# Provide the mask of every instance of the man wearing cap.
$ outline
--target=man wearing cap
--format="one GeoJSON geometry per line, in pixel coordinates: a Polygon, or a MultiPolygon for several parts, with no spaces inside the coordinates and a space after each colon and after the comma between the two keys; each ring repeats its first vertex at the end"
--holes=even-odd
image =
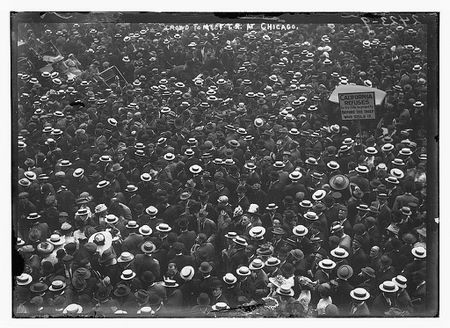
{"type": "Polygon", "coordinates": [[[152,255],[156,250],[156,246],[151,241],[145,241],[140,247],[142,254],[138,254],[135,256],[134,265],[135,271],[138,276],[141,276],[142,273],[146,271],[151,271],[156,279],[159,279],[160,275],[160,266],[158,261],[152,255]]]}
{"type": "Polygon", "coordinates": [[[355,288],[349,281],[353,275],[353,270],[351,266],[345,264],[337,267],[337,279],[330,282],[333,287],[333,303],[344,313],[349,311],[349,305],[351,301],[351,297],[350,292],[355,288]]]}
{"type": "Polygon", "coordinates": [[[374,298],[370,311],[374,315],[381,316],[385,316],[387,312],[393,308],[397,308],[397,299],[396,294],[398,290],[398,286],[390,280],[382,282],[379,287],[380,291],[379,295],[374,298]]]}
{"type": "Polygon", "coordinates": [[[370,297],[370,295],[368,291],[363,288],[357,288],[350,291],[350,295],[352,299],[351,305],[350,308],[349,315],[353,317],[359,317],[368,316],[370,315],[370,311],[368,306],[366,302],[370,297]]]}

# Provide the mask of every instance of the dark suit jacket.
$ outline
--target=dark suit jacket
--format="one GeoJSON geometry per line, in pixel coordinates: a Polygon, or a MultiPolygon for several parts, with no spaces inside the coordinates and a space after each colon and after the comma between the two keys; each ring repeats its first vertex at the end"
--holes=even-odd
{"type": "Polygon", "coordinates": [[[150,255],[141,254],[137,254],[135,258],[134,263],[137,276],[141,276],[144,271],[151,271],[154,275],[157,281],[160,277],[160,266],[158,262],[150,255]]]}

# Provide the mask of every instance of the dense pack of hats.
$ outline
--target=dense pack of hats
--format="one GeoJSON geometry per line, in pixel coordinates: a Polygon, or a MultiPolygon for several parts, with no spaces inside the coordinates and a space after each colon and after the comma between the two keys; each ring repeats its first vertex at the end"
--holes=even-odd
{"type": "Polygon", "coordinates": [[[318,24],[305,29],[293,28],[287,33],[276,28],[249,30],[208,25],[209,33],[201,33],[192,23],[182,27],[149,23],[118,24],[94,22],[88,25],[67,23],[64,29],[52,24],[43,26],[42,33],[31,29],[18,39],[26,40],[25,49],[38,40],[53,43],[64,57],[77,58],[79,71],[69,74],[54,64],[39,72],[41,62],[29,57],[33,65],[18,67],[17,152],[14,164],[18,172],[13,181],[17,195],[13,221],[17,252],[24,258],[25,270],[15,277],[14,308],[15,316],[190,317],[216,317],[239,316],[274,317],[422,315],[426,312],[427,256],[427,152],[426,127],[427,95],[427,65],[425,33],[421,26],[405,29],[379,24],[369,31],[344,24],[318,24]],[[338,106],[328,100],[335,87],[357,85],[385,90],[384,104],[376,108],[377,119],[360,123],[342,120],[338,106]],[[112,79],[106,78],[114,65],[120,73],[112,79]]]}

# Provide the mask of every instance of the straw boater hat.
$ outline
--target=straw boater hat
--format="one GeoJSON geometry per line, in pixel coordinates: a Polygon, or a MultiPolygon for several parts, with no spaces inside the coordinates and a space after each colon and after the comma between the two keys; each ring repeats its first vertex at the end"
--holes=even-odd
{"type": "Polygon", "coordinates": [[[291,172],[289,175],[289,177],[290,179],[295,181],[300,179],[302,177],[302,173],[298,171],[294,170],[296,171],[291,172]]]}
{"type": "Polygon", "coordinates": [[[21,286],[25,286],[30,284],[33,281],[32,276],[26,273],[22,273],[21,275],[16,277],[16,281],[17,285],[21,286]]]}
{"type": "Polygon", "coordinates": [[[191,266],[186,266],[182,268],[180,272],[180,276],[183,280],[188,281],[192,279],[195,273],[195,271],[193,267],[191,266]]]}
{"type": "Polygon", "coordinates": [[[144,225],[139,228],[139,233],[144,236],[148,236],[152,234],[153,232],[153,230],[148,225],[144,225]]]}
{"type": "Polygon", "coordinates": [[[235,277],[232,273],[227,273],[222,277],[224,278],[222,278],[224,282],[228,285],[232,285],[236,283],[237,281],[236,275],[235,277]]]}
{"type": "Polygon", "coordinates": [[[303,215],[305,219],[309,220],[310,221],[314,221],[318,220],[318,217],[316,213],[311,211],[310,211],[308,212],[307,212],[303,215]]]}
{"type": "Polygon", "coordinates": [[[333,257],[343,259],[348,257],[349,255],[349,254],[345,249],[340,247],[336,247],[336,248],[330,251],[330,253],[333,257]]]}
{"type": "Polygon", "coordinates": [[[355,288],[350,292],[350,296],[354,299],[358,301],[364,301],[370,298],[370,294],[369,293],[366,289],[362,288],[355,288]]]}
{"type": "Polygon", "coordinates": [[[78,304],[73,303],[68,305],[64,308],[63,313],[63,314],[67,314],[71,315],[76,314],[80,314],[83,310],[82,306],[78,304]]]}
{"type": "Polygon", "coordinates": [[[391,280],[400,288],[405,289],[407,286],[407,278],[402,275],[398,275],[391,280]]]}
{"type": "Polygon", "coordinates": [[[312,202],[309,200],[304,200],[306,199],[302,200],[299,204],[302,208],[312,208],[313,206],[312,202]]]}
{"type": "Polygon", "coordinates": [[[249,276],[251,273],[250,269],[246,266],[243,266],[239,267],[236,271],[237,275],[242,277],[249,276]]]}
{"type": "Polygon", "coordinates": [[[296,225],[292,230],[293,234],[300,237],[305,236],[308,234],[308,230],[305,226],[301,225],[296,225]]]}
{"type": "Polygon", "coordinates": [[[411,251],[411,252],[415,258],[421,259],[426,258],[426,249],[424,247],[418,246],[419,247],[414,247],[411,251]]]}
{"type": "Polygon", "coordinates": [[[160,232],[167,233],[171,231],[172,229],[168,224],[164,223],[161,223],[156,226],[156,230],[160,232]]]}
{"type": "Polygon", "coordinates": [[[254,259],[253,259],[249,266],[249,269],[253,271],[259,270],[265,267],[264,263],[261,259],[257,258],[256,258],[254,259]]]}
{"type": "Polygon", "coordinates": [[[107,231],[101,231],[94,234],[89,238],[88,242],[93,243],[97,245],[97,251],[98,251],[100,255],[106,250],[110,248],[112,245],[112,238],[113,240],[111,233],[107,231]]]}
{"type": "Polygon", "coordinates": [[[312,199],[316,201],[322,200],[326,195],[328,193],[324,190],[318,189],[320,190],[315,191],[312,196],[312,199]]]}
{"type": "Polygon", "coordinates": [[[156,251],[156,247],[152,242],[148,241],[147,241],[143,243],[140,248],[143,253],[146,254],[150,254],[156,251]]]}
{"type": "Polygon", "coordinates": [[[294,292],[290,285],[282,285],[276,289],[276,293],[282,296],[293,296],[294,294],[294,292]]]}
{"type": "Polygon", "coordinates": [[[248,245],[247,241],[242,237],[238,236],[237,237],[233,239],[233,242],[238,245],[243,246],[248,246],[248,245]]]}
{"type": "Polygon", "coordinates": [[[267,267],[273,267],[279,265],[281,262],[281,260],[275,257],[269,257],[264,264],[267,267]]]}
{"type": "Polygon", "coordinates": [[[389,280],[387,281],[385,281],[379,285],[379,289],[383,292],[390,293],[394,293],[398,291],[399,289],[399,287],[393,281],[389,280]]]}
{"type": "Polygon", "coordinates": [[[65,243],[65,239],[63,238],[58,234],[52,234],[47,240],[55,246],[59,246],[64,244],[65,243]]]}
{"type": "Polygon", "coordinates": [[[117,258],[117,262],[122,263],[126,263],[130,262],[134,259],[134,255],[128,252],[122,252],[118,259],[117,258]]]}
{"type": "Polygon", "coordinates": [[[217,303],[212,306],[212,310],[216,311],[220,311],[230,309],[230,307],[224,302],[219,302],[217,303]]]}
{"type": "Polygon", "coordinates": [[[334,269],[336,267],[336,263],[333,260],[329,259],[324,259],[319,262],[319,267],[323,269],[330,270],[334,269]]]}
{"type": "Polygon", "coordinates": [[[123,271],[120,277],[121,279],[126,281],[131,280],[136,277],[136,273],[132,270],[131,269],[127,269],[123,271]]]}
{"type": "Polygon", "coordinates": [[[266,231],[267,230],[263,227],[261,226],[254,226],[256,227],[252,227],[249,232],[250,237],[257,239],[262,239],[266,231]]]}

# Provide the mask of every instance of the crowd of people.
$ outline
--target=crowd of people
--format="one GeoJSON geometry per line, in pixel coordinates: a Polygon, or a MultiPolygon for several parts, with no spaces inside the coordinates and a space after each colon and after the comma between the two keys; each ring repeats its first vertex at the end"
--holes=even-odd
{"type": "Polygon", "coordinates": [[[422,315],[427,310],[426,293],[426,186],[427,49],[425,29],[420,25],[374,25],[369,29],[363,24],[298,24],[292,30],[231,28],[170,28],[170,24],[94,23],[25,24],[19,29],[20,46],[17,80],[17,154],[15,158],[13,230],[17,238],[16,248],[24,263],[23,273],[14,277],[13,310],[15,316],[262,317],[382,316],[422,315]],[[336,85],[359,84],[387,92],[382,105],[376,108],[376,120],[342,121],[338,105],[328,100],[336,85]],[[74,76],[60,70],[39,70],[49,62],[36,49],[51,41],[64,58],[73,58],[80,72],[74,76]],[[114,65],[121,73],[109,80],[98,74],[114,65]]]}

